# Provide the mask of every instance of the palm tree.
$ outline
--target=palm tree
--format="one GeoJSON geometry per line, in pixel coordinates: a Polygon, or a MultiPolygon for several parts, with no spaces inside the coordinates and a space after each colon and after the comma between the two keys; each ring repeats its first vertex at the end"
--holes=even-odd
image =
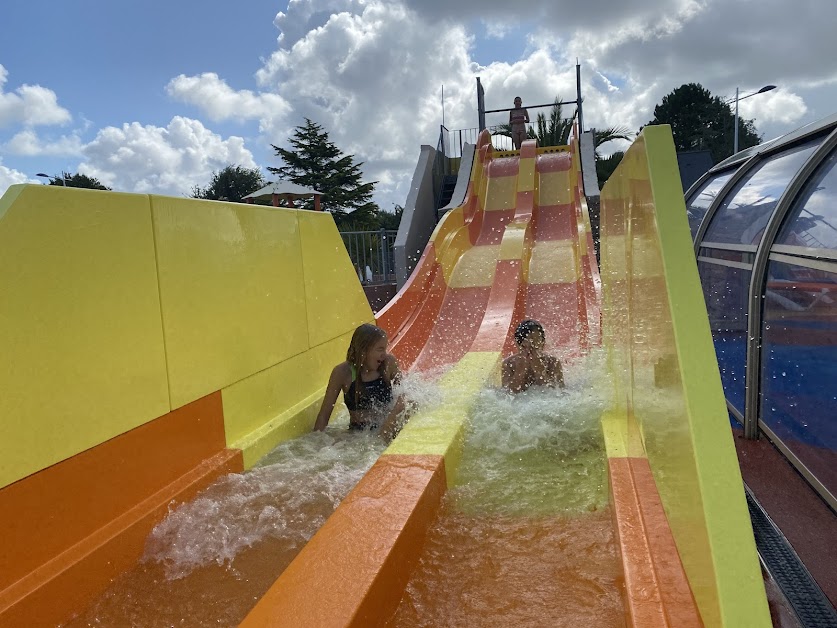
{"type": "MultiPolygon", "coordinates": [[[[538,145],[542,147],[568,145],[571,137],[574,122],[572,118],[564,118],[562,114],[562,107],[560,99],[557,95],[547,121],[545,114],[538,112],[536,121],[537,131],[529,125],[528,132],[529,138],[538,140],[538,145]]],[[[633,139],[628,127],[608,127],[604,129],[595,129],[594,134],[594,145],[596,149],[596,158],[600,159],[598,148],[607,142],[618,139],[633,139]]],[[[503,124],[495,127],[492,134],[511,137],[511,125],[503,124]]]]}

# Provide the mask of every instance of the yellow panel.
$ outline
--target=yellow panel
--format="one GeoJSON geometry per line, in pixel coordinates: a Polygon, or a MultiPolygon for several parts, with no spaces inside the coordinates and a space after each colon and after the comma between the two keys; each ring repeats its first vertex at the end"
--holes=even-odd
{"type": "Polygon", "coordinates": [[[303,270],[307,308],[309,345],[313,347],[340,336],[365,322],[374,322],[374,317],[366,297],[339,233],[330,214],[320,212],[302,211],[298,213],[302,248],[303,270]]]}
{"type": "Polygon", "coordinates": [[[669,126],[651,126],[644,129],[602,191],[602,278],[604,289],[603,330],[615,385],[622,398],[616,407],[633,410],[627,421],[636,419],[675,540],[704,622],[708,626],[771,626],[770,619],[700,283],[696,267],[672,138],[669,126]]]}
{"type": "Polygon", "coordinates": [[[341,336],[236,383],[222,391],[225,426],[228,447],[242,449],[245,467],[249,468],[281,442],[311,431],[332,369],[345,359],[347,349],[353,330],[341,336]]]}
{"type": "Polygon", "coordinates": [[[566,171],[539,173],[539,177],[536,201],[538,205],[544,206],[573,203],[573,188],[570,184],[570,173],[566,171]]]}
{"type": "Polygon", "coordinates": [[[535,158],[524,158],[519,160],[519,170],[517,188],[517,192],[522,192],[533,191],[535,188],[535,158]]]}
{"type": "Polygon", "coordinates": [[[515,221],[507,225],[501,242],[500,260],[519,260],[523,258],[526,232],[530,221],[515,221]]]}
{"type": "Polygon", "coordinates": [[[503,177],[488,178],[487,182],[484,211],[513,210],[516,206],[516,200],[518,176],[501,176],[503,177]]]}
{"type": "Polygon", "coordinates": [[[464,207],[460,206],[448,212],[442,217],[432,233],[430,240],[436,243],[437,247],[452,233],[456,231],[464,225],[463,208],[464,207]]]}
{"type": "Polygon", "coordinates": [[[308,335],[297,211],[259,206],[154,196],[152,200],[172,406],[177,407],[238,381],[307,349],[308,335]]]}
{"type": "Polygon", "coordinates": [[[531,284],[564,283],[576,282],[579,277],[572,240],[557,240],[537,242],[533,247],[529,265],[527,282],[531,284]]]}
{"type": "Polygon", "coordinates": [[[169,412],[169,405],[149,199],[144,196],[36,185],[12,187],[0,202],[0,285],[4,286],[0,306],[0,391],[0,488],[169,412]]]}
{"type": "Polygon", "coordinates": [[[439,386],[443,401],[434,409],[421,412],[412,417],[384,454],[397,454],[420,455],[434,454],[444,456],[447,482],[449,486],[455,484],[465,427],[474,399],[479,390],[495,378],[500,359],[500,352],[472,352],[467,354],[448,372],[442,377],[439,386]]]}
{"type": "Polygon", "coordinates": [[[436,240],[436,257],[442,268],[444,278],[447,284],[450,284],[451,277],[458,262],[463,253],[472,248],[469,237],[468,228],[464,226],[447,234],[445,238],[441,241],[436,240]]]}
{"type": "Polygon", "coordinates": [[[458,260],[448,281],[449,288],[460,288],[490,286],[493,282],[496,266],[500,252],[500,245],[475,246],[464,252],[458,260]]]}

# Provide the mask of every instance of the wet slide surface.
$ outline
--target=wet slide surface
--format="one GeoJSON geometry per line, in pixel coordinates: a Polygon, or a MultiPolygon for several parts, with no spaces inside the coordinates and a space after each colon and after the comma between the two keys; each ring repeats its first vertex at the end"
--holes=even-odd
{"type": "MultiPolygon", "coordinates": [[[[532,142],[519,154],[493,154],[490,145],[483,145],[465,203],[442,220],[409,284],[393,304],[380,313],[379,322],[390,333],[392,349],[408,376],[404,391],[425,407],[439,394],[434,381],[470,353],[510,354],[515,324],[525,318],[538,318],[546,329],[548,350],[563,361],[567,390],[531,391],[514,398],[488,387],[472,403],[457,483],[449,490],[391,626],[544,624],[622,626],[625,622],[620,593],[621,570],[608,501],[607,464],[599,419],[609,402],[609,387],[602,377],[596,265],[581,203],[572,153],[568,150],[537,150],[532,142]]],[[[142,563],[116,580],[111,588],[68,626],[107,625],[164,626],[188,619],[190,625],[234,625],[243,619],[384,450],[379,441],[349,433],[339,420],[327,433],[304,436],[279,447],[250,472],[227,476],[189,503],[175,509],[150,535],[142,563]]]]}
{"type": "MultiPolygon", "coordinates": [[[[485,220],[470,225],[472,247],[455,262],[451,282],[428,340],[414,368],[437,368],[470,351],[499,351],[503,357],[513,351],[512,329],[523,318],[539,319],[546,331],[548,351],[562,358],[567,390],[532,390],[514,397],[490,388],[480,392],[471,410],[456,486],[449,490],[396,614],[387,625],[395,627],[453,625],[507,626],[512,625],[574,625],[625,626],[625,617],[620,593],[622,569],[612,528],[612,515],[608,503],[607,464],[600,424],[601,414],[610,402],[610,387],[603,377],[599,324],[598,271],[587,255],[587,234],[572,171],[572,154],[568,151],[537,151],[525,146],[520,157],[501,157],[485,163],[484,201],[478,187],[466,201],[484,207],[485,220]],[[524,222],[519,259],[511,260],[497,250],[507,232],[524,222]],[[492,287],[461,286],[465,277],[473,284],[491,279],[492,287]],[[479,330],[494,324],[498,328],[488,337],[479,337],[479,330]],[[468,299],[469,310],[457,309],[468,299]],[[527,173],[532,189],[525,190],[527,173]],[[505,292],[505,299],[490,297],[505,292]]],[[[410,340],[396,337],[395,351],[410,340]]]]}

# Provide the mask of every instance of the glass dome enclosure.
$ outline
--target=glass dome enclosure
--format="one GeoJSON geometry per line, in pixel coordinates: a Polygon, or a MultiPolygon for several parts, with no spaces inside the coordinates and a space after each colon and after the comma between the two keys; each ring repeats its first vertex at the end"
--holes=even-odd
{"type": "Polygon", "coordinates": [[[686,192],[686,206],[720,371],[730,414],[750,439],[764,432],[833,508],[837,509],[837,283],[837,114],[789,134],[740,153],[713,167],[686,192]]]}

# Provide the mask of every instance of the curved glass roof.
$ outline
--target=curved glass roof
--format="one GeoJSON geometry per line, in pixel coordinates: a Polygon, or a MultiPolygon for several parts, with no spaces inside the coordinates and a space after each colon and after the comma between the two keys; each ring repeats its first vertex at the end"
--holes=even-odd
{"type": "Polygon", "coordinates": [[[763,431],[831,506],[837,510],[837,289],[837,114],[741,152],[716,165],[690,188],[685,199],[717,360],[731,416],[749,438],[763,431]]]}

